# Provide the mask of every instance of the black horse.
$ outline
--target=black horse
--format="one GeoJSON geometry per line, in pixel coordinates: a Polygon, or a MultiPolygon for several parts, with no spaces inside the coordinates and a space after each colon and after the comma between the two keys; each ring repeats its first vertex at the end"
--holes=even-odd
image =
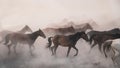
{"type": "Polygon", "coordinates": [[[100,52],[101,51],[102,43],[103,45],[104,41],[112,39],[115,39],[120,38],[118,34],[120,34],[120,30],[117,28],[107,31],[92,31],[88,33],[90,37],[90,41],[89,39],[90,43],[91,44],[94,39],[94,43],[91,47],[91,50],[97,43],[99,47],[100,52]]]}
{"type": "Polygon", "coordinates": [[[102,45],[105,41],[110,40],[112,40],[120,38],[120,34],[99,34],[97,35],[96,35],[93,37],[95,42],[92,46],[91,48],[93,48],[97,43],[99,45],[99,49],[101,52],[102,45]]]}
{"type": "Polygon", "coordinates": [[[71,49],[72,48],[74,48],[76,50],[76,54],[73,56],[77,56],[78,52],[78,50],[75,46],[77,42],[80,38],[82,38],[87,41],[88,41],[88,37],[86,33],[85,35],[85,32],[79,32],[75,33],[76,34],[66,36],[62,35],[55,35],[54,37],[49,37],[48,40],[49,42],[47,47],[50,48],[51,48],[52,54],[52,55],[56,54],[56,51],[59,45],[64,47],[68,47],[68,49],[67,56],[68,56],[71,49]],[[54,46],[51,47],[52,42],[53,42],[54,46]],[[52,40],[50,39],[52,38],[52,40]]]}
{"type": "Polygon", "coordinates": [[[21,44],[28,44],[30,49],[30,54],[31,52],[31,45],[32,47],[34,43],[38,36],[40,36],[44,38],[46,38],[45,34],[41,31],[43,30],[38,29],[40,30],[34,32],[30,34],[26,34],[16,33],[8,34],[5,39],[5,43],[4,44],[8,46],[9,51],[8,54],[10,54],[10,48],[13,44],[14,46],[14,51],[16,54],[16,50],[15,49],[18,43],[21,44]],[[9,44],[7,43],[12,42],[9,44]]]}
{"type": "Polygon", "coordinates": [[[89,39],[90,43],[91,45],[93,40],[94,42],[94,37],[93,39],[94,35],[101,34],[114,34],[119,33],[120,35],[120,29],[119,28],[115,28],[113,29],[112,29],[108,31],[94,31],[94,30],[87,33],[89,35],[90,39],[90,41],[89,39]]]}

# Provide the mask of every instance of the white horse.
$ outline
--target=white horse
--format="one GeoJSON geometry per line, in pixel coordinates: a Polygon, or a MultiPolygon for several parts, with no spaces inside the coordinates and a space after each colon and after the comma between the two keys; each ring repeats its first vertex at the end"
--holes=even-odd
{"type": "Polygon", "coordinates": [[[108,40],[110,41],[105,41],[105,43],[103,45],[103,51],[106,57],[110,57],[112,59],[113,63],[119,65],[120,63],[120,44],[114,44],[114,40],[108,40]]]}

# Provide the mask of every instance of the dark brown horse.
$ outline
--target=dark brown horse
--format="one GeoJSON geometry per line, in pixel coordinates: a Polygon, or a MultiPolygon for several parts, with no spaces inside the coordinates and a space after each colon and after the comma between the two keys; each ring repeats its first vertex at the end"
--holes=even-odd
{"type": "Polygon", "coordinates": [[[94,35],[101,34],[113,34],[120,33],[120,29],[119,28],[115,28],[113,29],[112,29],[108,31],[94,31],[94,30],[87,33],[89,35],[90,39],[90,44],[91,44],[93,40],[94,42],[94,37],[93,39],[94,35]]]}
{"type": "Polygon", "coordinates": [[[116,39],[120,38],[119,33],[120,35],[120,30],[118,28],[114,28],[116,29],[113,29],[109,31],[101,31],[103,32],[96,31],[92,31],[89,33],[90,39],[90,45],[93,39],[94,41],[94,43],[91,47],[91,49],[96,45],[98,44],[100,52],[101,50],[102,44],[107,40],[116,39]]]}
{"type": "Polygon", "coordinates": [[[86,33],[85,35],[85,32],[79,32],[75,33],[76,34],[66,36],[62,35],[55,35],[54,37],[49,37],[48,39],[49,43],[50,44],[46,47],[51,48],[52,54],[52,55],[56,54],[56,51],[59,45],[64,47],[68,47],[68,49],[67,56],[68,56],[71,49],[72,48],[74,48],[76,50],[76,54],[73,56],[77,56],[78,52],[78,50],[75,46],[77,42],[80,38],[82,38],[87,41],[88,41],[88,37],[86,33]],[[54,46],[51,47],[52,42],[53,42],[54,46]],[[50,39],[52,38],[52,40],[50,39]]]}
{"type": "Polygon", "coordinates": [[[105,41],[110,40],[112,40],[120,38],[120,34],[98,34],[93,36],[94,38],[94,44],[90,47],[93,48],[97,43],[99,47],[100,52],[101,51],[102,45],[105,41]]]}
{"type": "Polygon", "coordinates": [[[30,49],[30,54],[31,52],[31,45],[32,47],[34,43],[38,36],[40,36],[44,38],[46,38],[45,34],[41,31],[43,30],[38,29],[40,30],[34,32],[30,34],[26,34],[16,33],[8,34],[5,39],[5,45],[7,45],[9,50],[8,54],[10,54],[10,48],[13,44],[14,46],[14,51],[16,54],[16,49],[15,51],[17,44],[28,44],[30,49]],[[12,42],[9,44],[7,43],[12,42]]]}

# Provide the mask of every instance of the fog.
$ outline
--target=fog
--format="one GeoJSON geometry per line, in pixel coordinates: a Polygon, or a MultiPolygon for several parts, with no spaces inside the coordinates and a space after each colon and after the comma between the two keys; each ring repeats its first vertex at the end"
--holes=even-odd
{"type": "MultiPolygon", "coordinates": [[[[24,27],[24,25],[29,25],[33,31],[35,31],[39,28],[43,29],[49,27],[56,27],[64,25],[68,21],[72,21],[76,24],[81,24],[91,20],[95,21],[98,26],[96,26],[95,25],[94,30],[109,30],[113,28],[117,28],[120,27],[120,23],[119,25],[120,19],[120,1],[118,0],[71,0],[0,0],[0,31],[5,30],[17,31],[24,27]]],[[[67,48],[62,47],[58,47],[57,54],[56,56],[51,56],[51,54],[50,50],[46,48],[46,44],[48,43],[47,39],[48,38],[44,39],[40,37],[36,40],[35,44],[35,49],[33,52],[34,56],[31,56],[29,53],[29,49],[28,45],[18,45],[17,48],[17,54],[16,56],[11,48],[12,52],[12,54],[7,56],[8,50],[5,45],[1,44],[0,45],[0,68],[115,68],[111,59],[109,58],[105,58],[103,54],[100,53],[97,47],[97,45],[89,54],[90,47],[89,43],[81,39],[78,41],[76,46],[79,50],[78,56],[74,57],[73,56],[76,50],[72,49],[71,50],[69,57],[66,57],[67,49],[67,48]]]]}
{"type": "Polygon", "coordinates": [[[79,21],[85,19],[92,19],[96,21],[97,23],[101,25],[101,24],[108,23],[115,20],[118,20],[120,16],[119,17],[120,7],[119,9],[120,4],[119,0],[89,0],[73,0],[75,1],[69,0],[43,0],[45,1],[41,0],[9,0],[0,0],[0,22],[3,29],[9,29],[9,28],[14,26],[27,24],[33,28],[34,29],[40,28],[44,28],[52,24],[61,22],[61,20],[66,19],[64,18],[76,21],[79,21]]]}

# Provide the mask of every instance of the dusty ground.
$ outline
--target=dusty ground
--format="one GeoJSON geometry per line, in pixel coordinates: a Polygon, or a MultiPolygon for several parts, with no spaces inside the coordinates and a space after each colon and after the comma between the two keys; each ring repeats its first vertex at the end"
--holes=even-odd
{"type": "Polygon", "coordinates": [[[19,45],[17,48],[17,52],[18,54],[16,55],[14,54],[12,49],[11,48],[12,52],[11,55],[7,55],[8,50],[7,50],[6,46],[1,44],[0,49],[0,68],[116,68],[113,65],[113,64],[110,58],[108,58],[106,59],[103,54],[102,54],[98,51],[97,46],[90,52],[92,53],[89,53],[90,46],[87,42],[82,39],[79,40],[77,44],[78,45],[76,45],[79,50],[79,52],[78,56],[74,57],[73,56],[75,52],[75,50],[73,49],[71,49],[70,56],[68,58],[66,57],[67,49],[68,48],[58,47],[57,54],[56,56],[51,56],[51,53],[48,48],[47,50],[45,47],[47,42],[47,39],[38,38],[35,43],[34,46],[35,44],[35,50],[33,51],[34,55],[35,56],[32,56],[29,54],[29,50],[27,45],[19,45]]]}

